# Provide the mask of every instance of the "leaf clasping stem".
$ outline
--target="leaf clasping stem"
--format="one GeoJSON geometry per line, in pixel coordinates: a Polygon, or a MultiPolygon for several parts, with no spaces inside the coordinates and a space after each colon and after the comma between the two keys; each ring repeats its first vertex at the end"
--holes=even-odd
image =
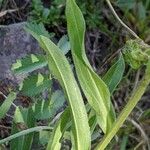
{"type": "Polygon", "coordinates": [[[144,93],[150,82],[150,61],[149,61],[147,66],[146,71],[144,75],[142,80],[140,82],[135,91],[134,90],[128,102],[120,114],[118,118],[114,123],[110,132],[104,136],[103,140],[100,142],[96,148],[96,150],[104,150],[112,139],[116,134],[125,121],[129,115],[141,98],[144,93]]]}

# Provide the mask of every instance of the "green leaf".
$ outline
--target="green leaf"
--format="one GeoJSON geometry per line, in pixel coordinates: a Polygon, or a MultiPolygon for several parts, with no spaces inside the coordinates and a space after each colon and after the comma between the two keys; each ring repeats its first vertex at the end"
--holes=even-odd
{"type": "MultiPolygon", "coordinates": [[[[38,139],[40,144],[44,146],[45,145],[48,143],[51,133],[48,131],[40,131],[39,134],[39,139],[38,139]]],[[[35,141],[35,140],[34,139],[34,141],[35,141]]]]}
{"type": "MultiPolygon", "coordinates": [[[[14,134],[20,131],[21,130],[18,125],[19,125],[19,124],[25,128],[31,128],[35,126],[35,120],[33,111],[32,107],[25,109],[27,108],[18,108],[17,106],[15,113],[13,123],[12,129],[12,133],[10,134],[14,134]]],[[[16,138],[12,140],[10,145],[12,150],[14,149],[19,150],[29,150],[31,149],[34,133],[31,133],[25,136],[19,137],[21,138],[16,138]]]]}
{"type": "Polygon", "coordinates": [[[99,119],[99,121],[98,122],[104,133],[108,132],[111,128],[113,121],[114,123],[115,117],[109,112],[113,112],[113,108],[110,99],[110,95],[109,91],[107,87],[100,77],[95,73],[90,65],[85,53],[84,41],[85,31],[85,22],[82,14],[79,8],[76,4],[74,0],[67,0],[66,12],[68,28],[68,32],[71,46],[71,49],[76,70],[79,82],[88,101],[91,106],[95,111],[99,119]]]}
{"type": "MultiPolygon", "coordinates": [[[[34,134],[35,133],[29,133],[29,134],[25,136],[23,141],[22,150],[30,150],[32,145],[34,134]]],[[[28,107],[28,112],[26,122],[28,128],[30,128],[35,127],[36,119],[35,121],[34,113],[32,107],[30,107],[29,109],[28,107]]]]}
{"type": "MultiPolygon", "coordinates": [[[[25,120],[27,112],[27,109],[22,109],[18,107],[17,107],[15,111],[14,118],[13,117],[13,122],[11,131],[11,135],[12,135],[20,131],[21,129],[19,127],[20,124],[21,126],[26,128],[25,120]]],[[[10,148],[11,150],[15,149],[16,150],[20,150],[21,146],[22,148],[23,142],[24,137],[23,136],[19,138],[12,139],[12,141],[10,141],[10,148]]]]}
{"type": "Polygon", "coordinates": [[[51,138],[50,138],[48,143],[47,150],[57,150],[61,149],[61,141],[60,141],[62,136],[63,136],[64,133],[67,127],[67,123],[69,122],[70,118],[70,114],[69,109],[66,109],[64,113],[62,115],[58,122],[56,124],[52,133],[51,138]]]}
{"type": "Polygon", "coordinates": [[[59,41],[57,45],[58,45],[58,46],[62,51],[64,54],[65,56],[67,54],[70,49],[70,42],[68,41],[68,37],[69,36],[66,35],[62,36],[62,37],[59,41]]]}
{"type": "Polygon", "coordinates": [[[120,7],[120,8],[127,9],[131,9],[135,7],[137,2],[134,0],[118,0],[116,3],[116,5],[120,7]]]}
{"type": "Polygon", "coordinates": [[[12,65],[12,70],[14,73],[19,75],[20,74],[26,74],[38,69],[45,67],[47,64],[47,62],[44,56],[42,55],[38,55],[30,54],[32,55],[27,55],[25,58],[19,59],[12,65]]]}
{"type": "Polygon", "coordinates": [[[52,83],[52,81],[47,77],[49,76],[43,76],[43,75],[39,73],[36,75],[32,75],[25,79],[21,85],[20,88],[20,90],[23,94],[28,96],[31,97],[35,96],[41,93],[45,90],[50,88],[52,83]]]}
{"type": "Polygon", "coordinates": [[[73,119],[73,129],[72,127],[73,133],[73,137],[75,140],[75,148],[80,150],[82,149],[84,150],[89,149],[90,145],[90,132],[88,124],[88,120],[85,108],[81,94],[78,86],[76,82],[70,66],[66,58],[60,51],[58,47],[48,39],[45,37],[41,36],[41,39],[42,45],[44,49],[47,53],[48,64],[50,69],[55,77],[57,78],[60,83],[66,94],[69,105],[70,105],[72,117],[73,119]],[[75,102],[74,99],[74,98],[76,98],[75,102]],[[86,137],[85,135],[86,132],[86,137]]]}
{"type": "MultiPolygon", "coordinates": [[[[73,138],[76,140],[75,147],[77,150],[86,150],[90,148],[90,131],[88,123],[88,120],[85,108],[81,94],[78,86],[76,82],[70,66],[66,58],[58,47],[52,41],[47,38],[42,36],[38,36],[35,32],[33,35],[39,42],[42,48],[46,51],[48,63],[50,69],[53,75],[57,78],[61,85],[67,97],[67,99],[71,109],[71,113],[73,121],[72,132],[73,130],[73,138]],[[86,132],[86,137],[85,135],[86,132]]],[[[31,34],[34,32],[30,32],[31,34]]]]}
{"type": "Polygon", "coordinates": [[[12,92],[11,92],[5,100],[0,107],[0,118],[1,120],[4,116],[5,118],[5,116],[7,112],[10,108],[12,104],[12,103],[15,99],[16,97],[16,93],[12,92]]]}
{"type": "Polygon", "coordinates": [[[54,35],[55,34],[50,34],[45,28],[43,24],[44,23],[38,23],[40,24],[34,23],[27,23],[26,28],[25,26],[25,30],[29,32],[30,31],[31,32],[32,30],[33,34],[36,33],[39,35],[42,35],[48,38],[52,38],[54,35]]]}
{"type": "Polygon", "coordinates": [[[137,6],[138,6],[138,15],[140,22],[142,19],[142,21],[146,19],[146,8],[144,6],[143,2],[139,2],[137,6]]]}
{"type": "Polygon", "coordinates": [[[112,94],[117,86],[120,82],[123,76],[123,75],[125,68],[125,64],[122,54],[119,59],[107,72],[104,76],[103,79],[106,84],[109,88],[111,94],[112,94]]]}
{"type": "Polygon", "coordinates": [[[36,108],[36,112],[35,117],[38,119],[46,119],[50,118],[52,119],[56,114],[59,109],[64,105],[65,99],[64,95],[62,91],[58,90],[59,91],[55,91],[52,95],[49,103],[48,99],[47,101],[44,100],[38,101],[35,107],[36,108]]]}

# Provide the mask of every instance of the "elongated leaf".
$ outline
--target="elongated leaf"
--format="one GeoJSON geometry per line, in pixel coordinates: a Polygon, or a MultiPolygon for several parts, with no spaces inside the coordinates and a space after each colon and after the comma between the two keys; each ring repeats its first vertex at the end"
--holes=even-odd
{"type": "Polygon", "coordinates": [[[68,32],[70,40],[72,54],[78,78],[84,93],[89,103],[96,112],[97,115],[99,119],[99,124],[105,134],[111,128],[112,124],[114,121],[114,117],[112,113],[109,112],[113,112],[113,108],[110,99],[110,94],[108,88],[98,75],[95,73],[90,65],[85,53],[84,43],[85,29],[85,24],[83,16],[78,6],[76,5],[75,0],[67,0],[66,12],[68,28],[68,32]]]}
{"type": "MultiPolygon", "coordinates": [[[[32,145],[34,134],[35,133],[29,133],[29,134],[25,136],[23,141],[22,150],[30,150],[32,145]]],[[[28,112],[26,121],[28,129],[29,128],[35,127],[36,119],[35,121],[34,113],[32,108],[28,108],[28,112]]]]}
{"type": "Polygon", "coordinates": [[[27,32],[29,30],[34,32],[32,33],[37,33],[38,35],[42,35],[48,38],[52,38],[54,35],[54,33],[49,33],[45,28],[43,24],[44,23],[38,23],[40,24],[34,23],[30,23],[32,22],[28,23],[27,22],[25,29],[27,32]]]}
{"type": "Polygon", "coordinates": [[[107,72],[103,78],[104,81],[109,88],[109,89],[111,93],[111,95],[114,91],[116,87],[120,82],[123,76],[123,75],[125,68],[125,64],[122,54],[119,59],[107,72]]]}
{"type": "Polygon", "coordinates": [[[43,75],[39,73],[36,75],[32,75],[25,79],[22,84],[21,83],[20,89],[23,94],[28,96],[30,97],[35,96],[39,94],[45,90],[50,88],[52,83],[52,81],[47,77],[49,76],[43,76],[43,75]]]}
{"type": "Polygon", "coordinates": [[[57,44],[60,49],[61,49],[65,56],[67,54],[70,49],[70,41],[69,43],[67,35],[66,35],[62,36],[63,37],[59,40],[58,44],[57,44]]]}
{"type": "MultiPolygon", "coordinates": [[[[20,131],[21,129],[20,130],[19,125],[25,128],[26,128],[25,120],[27,112],[27,109],[21,110],[18,106],[15,111],[14,117],[13,119],[13,123],[11,131],[11,135],[12,135],[20,131]]],[[[24,137],[22,136],[23,137],[12,139],[14,140],[10,141],[10,148],[11,150],[15,149],[16,150],[20,150],[20,148],[22,148],[24,137]]]]}
{"type": "MultiPolygon", "coordinates": [[[[46,51],[47,55],[48,64],[50,69],[52,73],[58,80],[63,88],[65,93],[67,97],[67,99],[71,109],[71,113],[73,121],[72,132],[73,130],[73,138],[74,138],[76,142],[75,145],[75,149],[78,150],[86,150],[90,148],[90,128],[89,130],[88,120],[85,108],[81,94],[78,86],[76,82],[70,66],[67,60],[63,54],[58,47],[52,41],[45,37],[41,36],[40,37],[34,33],[33,36],[39,41],[42,48],[46,51]],[[86,132],[86,136],[85,134],[86,132]]],[[[32,31],[31,34],[33,33],[32,31]]]]}
{"type": "Polygon", "coordinates": [[[127,9],[131,9],[135,7],[136,5],[136,1],[134,0],[118,0],[116,3],[116,5],[120,7],[120,8],[127,9]]]}
{"type": "Polygon", "coordinates": [[[84,150],[88,149],[90,146],[90,132],[88,124],[88,120],[85,108],[81,94],[77,84],[74,77],[71,69],[67,60],[61,52],[60,52],[58,47],[48,39],[42,36],[41,37],[41,41],[43,46],[47,53],[48,62],[50,69],[52,72],[56,77],[62,86],[65,92],[68,99],[69,104],[71,108],[72,117],[73,119],[73,133],[75,141],[75,149],[79,150],[83,149],[84,150]],[[85,135],[86,132],[86,137],[85,135]]]}
{"type": "MultiPolygon", "coordinates": [[[[19,132],[21,128],[20,127],[21,126],[25,128],[31,128],[35,126],[35,120],[33,111],[32,107],[26,109],[20,108],[17,107],[15,113],[14,117],[12,130],[12,134],[19,132]],[[20,126],[19,125],[20,123],[20,126]]],[[[25,136],[19,137],[21,138],[17,138],[13,140],[12,140],[10,145],[12,150],[14,149],[23,150],[30,150],[32,145],[32,141],[33,139],[34,133],[31,133],[25,136]]]]}
{"type": "Polygon", "coordinates": [[[36,111],[35,118],[40,119],[48,119],[48,118],[52,119],[56,114],[59,109],[62,108],[65,102],[65,98],[63,93],[61,92],[63,91],[59,91],[59,90],[55,92],[54,92],[51,97],[50,102],[48,101],[50,100],[45,101],[45,100],[38,101],[36,105],[36,111]]]}
{"type": "Polygon", "coordinates": [[[5,118],[5,116],[7,112],[10,108],[10,106],[11,106],[13,101],[14,101],[16,97],[16,93],[12,92],[11,92],[5,100],[0,107],[0,118],[1,120],[4,116],[5,118]]]}
{"type": "Polygon", "coordinates": [[[15,62],[12,66],[12,70],[14,73],[19,75],[20,74],[26,74],[38,69],[45,67],[47,65],[47,61],[46,61],[44,56],[40,55],[36,55],[33,54],[29,55],[28,55],[24,58],[17,60],[16,63],[15,62]]]}
{"type": "Polygon", "coordinates": [[[54,130],[53,131],[47,147],[47,150],[59,150],[61,148],[61,144],[60,140],[63,135],[63,134],[67,127],[67,123],[69,122],[70,118],[70,113],[68,108],[62,115],[60,119],[55,126],[54,130]]]}

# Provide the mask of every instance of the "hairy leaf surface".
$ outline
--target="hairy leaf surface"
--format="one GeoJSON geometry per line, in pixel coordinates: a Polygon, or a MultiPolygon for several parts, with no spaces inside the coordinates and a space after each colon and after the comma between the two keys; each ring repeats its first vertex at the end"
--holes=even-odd
{"type": "MultiPolygon", "coordinates": [[[[57,78],[61,85],[67,97],[67,99],[71,109],[71,113],[73,122],[72,130],[73,132],[73,136],[75,143],[75,149],[78,150],[86,150],[90,148],[90,131],[88,123],[88,120],[85,108],[81,94],[78,86],[76,82],[73,74],[69,64],[66,58],[56,45],[50,40],[47,38],[43,36],[40,36],[40,40],[38,36],[37,40],[39,40],[41,47],[46,51],[47,55],[48,64],[51,71],[53,75],[57,78]],[[86,137],[85,135],[86,132],[86,137]]],[[[35,33],[34,36],[36,38],[35,33]]]]}
{"type": "Polygon", "coordinates": [[[84,43],[85,29],[85,24],[83,16],[78,6],[76,5],[75,0],[67,0],[66,12],[68,28],[68,32],[70,40],[72,54],[78,78],[84,93],[87,98],[89,103],[93,108],[96,112],[100,121],[98,121],[100,126],[105,133],[110,129],[112,124],[114,120],[114,116],[109,113],[113,107],[110,105],[112,105],[110,99],[110,93],[107,87],[100,77],[95,73],[90,65],[85,53],[84,43]]]}

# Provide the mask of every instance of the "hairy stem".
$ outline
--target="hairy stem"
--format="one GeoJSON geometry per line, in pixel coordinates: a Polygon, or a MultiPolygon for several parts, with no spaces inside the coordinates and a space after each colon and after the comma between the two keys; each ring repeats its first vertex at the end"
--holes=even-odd
{"type": "Polygon", "coordinates": [[[120,23],[120,24],[128,30],[136,39],[140,39],[138,35],[125,24],[119,17],[113,7],[110,1],[111,0],[106,0],[107,3],[112,12],[115,17],[120,23]]]}
{"type": "Polygon", "coordinates": [[[145,74],[143,78],[140,82],[135,91],[134,90],[127,104],[120,114],[118,118],[112,127],[111,131],[107,134],[105,135],[103,139],[98,145],[96,148],[96,150],[104,150],[112,139],[116,134],[127,118],[138,102],[141,98],[150,82],[150,61],[147,66],[147,68],[145,74]]]}

